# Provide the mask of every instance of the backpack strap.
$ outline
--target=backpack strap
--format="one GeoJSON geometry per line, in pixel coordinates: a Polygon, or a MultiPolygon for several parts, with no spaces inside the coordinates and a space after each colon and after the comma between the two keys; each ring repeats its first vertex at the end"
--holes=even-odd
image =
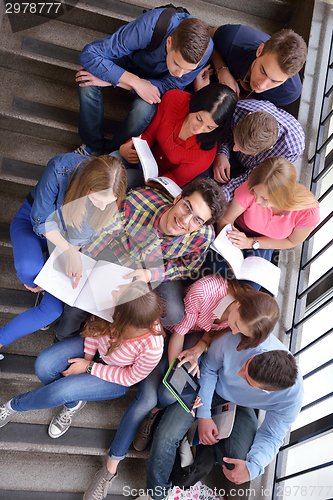
{"type": "Polygon", "coordinates": [[[173,5],[169,3],[161,13],[159,17],[155,26],[152,38],[146,49],[149,53],[150,52],[154,51],[161,43],[164,37],[171,19],[174,14],[178,9],[173,5]]]}

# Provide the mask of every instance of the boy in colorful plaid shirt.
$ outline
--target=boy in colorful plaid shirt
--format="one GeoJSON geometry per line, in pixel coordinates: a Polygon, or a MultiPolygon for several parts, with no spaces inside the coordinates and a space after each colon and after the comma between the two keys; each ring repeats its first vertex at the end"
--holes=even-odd
{"type": "MultiPolygon", "coordinates": [[[[131,190],[124,199],[120,207],[118,215],[113,222],[100,233],[93,241],[82,248],[82,252],[91,257],[114,262],[120,265],[135,268],[126,278],[133,278],[152,283],[165,302],[165,314],[162,321],[165,326],[179,323],[184,315],[182,280],[197,272],[203,263],[205,256],[214,237],[213,223],[219,220],[225,212],[226,202],[222,190],[214,180],[207,178],[205,179],[196,179],[187,185],[180,194],[173,200],[171,196],[159,190],[146,187],[131,190]]],[[[65,306],[63,314],[56,328],[57,339],[63,339],[78,330],[87,313],[76,308],[65,306]]]]}

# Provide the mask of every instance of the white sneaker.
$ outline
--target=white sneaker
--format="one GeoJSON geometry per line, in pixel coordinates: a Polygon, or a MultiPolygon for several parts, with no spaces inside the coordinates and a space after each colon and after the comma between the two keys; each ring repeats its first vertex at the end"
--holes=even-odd
{"type": "Polygon", "coordinates": [[[102,153],[97,151],[93,151],[85,144],[80,145],[77,149],[73,151],[73,153],[89,157],[92,156],[97,156],[102,153]]]}
{"type": "Polygon", "coordinates": [[[80,401],[80,404],[76,407],[72,409],[68,408],[64,405],[62,409],[53,417],[49,425],[48,433],[51,438],[57,438],[63,435],[69,428],[71,424],[72,417],[86,405],[86,401],[80,401]]]}
{"type": "Polygon", "coordinates": [[[0,428],[4,427],[13,417],[16,412],[14,410],[10,410],[5,404],[1,406],[0,407],[0,428]]]}

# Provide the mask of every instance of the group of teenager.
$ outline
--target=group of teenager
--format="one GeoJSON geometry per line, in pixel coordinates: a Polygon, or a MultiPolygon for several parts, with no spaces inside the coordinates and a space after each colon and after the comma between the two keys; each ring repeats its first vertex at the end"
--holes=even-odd
{"type": "Polygon", "coordinates": [[[293,356],[271,332],[279,318],[279,306],[269,294],[258,290],[260,286],[227,278],[228,264],[217,259],[210,247],[216,233],[232,223],[229,240],[246,255],[257,255],[270,260],[274,249],[289,249],[302,243],[319,221],[318,202],[308,189],[297,183],[294,162],[304,150],[304,133],[299,122],[282,108],[299,98],[302,84],[298,74],[308,54],[304,40],[291,30],[283,30],[271,36],[244,25],[225,25],[212,29],[183,10],[163,6],[145,13],[108,37],[86,45],[79,58],[81,67],[76,76],[80,98],[79,132],[84,144],[74,152],[53,157],[14,218],[10,230],[17,276],[29,291],[43,293],[40,304],[14,318],[0,330],[0,346],[4,346],[55,321],[56,342],[38,355],[34,368],[43,385],[32,391],[16,396],[0,407],[0,427],[5,425],[19,412],[63,406],[52,419],[48,431],[51,438],[60,438],[70,427],[72,418],[87,402],[118,398],[139,382],[138,391],[118,426],[105,466],[96,474],[84,495],[84,500],[103,500],[131,443],[140,451],[148,445],[156,416],[164,411],[153,437],[147,468],[147,488],[153,500],[165,499],[172,484],[170,478],[179,444],[196,417],[201,446],[214,448],[214,460],[220,464],[227,479],[238,485],[262,474],[277,452],[301,407],[303,392],[302,377],[293,356]],[[55,245],[66,255],[65,271],[77,288],[83,273],[80,253],[134,269],[126,275],[130,283],[114,294],[115,304],[112,323],[67,305],[34,284],[35,279],[55,245]],[[199,404],[188,414],[161,383],[168,365],[176,358],[191,362],[191,371],[200,378],[199,404]],[[130,111],[110,142],[104,139],[103,89],[111,85],[134,93],[130,111]],[[175,199],[154,182],[145,182],[132,137],[146,139],[156,159],[160,174],[170,178],[184,189],[175,199]],[[218,430],[211,416],[211,408],[228,400],[238,405],[231,437],[217,441],[218,430]],[[256,408],[266,412],[259,429],[256,408]]]}

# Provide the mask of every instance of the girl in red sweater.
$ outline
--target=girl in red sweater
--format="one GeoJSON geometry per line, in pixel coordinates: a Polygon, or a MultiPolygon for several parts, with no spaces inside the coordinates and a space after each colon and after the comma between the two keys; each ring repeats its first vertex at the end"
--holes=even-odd
{"type": "MultiPolygon", "coordinates": [[[[179,90],[171,90],[165,93],[154,117],[140,138],[147,141],[153,153],[159,168],[159,175],[168,177],[182,187],[208,168],[215,159],[217,143],[227,132],[237,101],[236,94],[227,86],[217,83],[213,83],[192,94],[179,90]]],[[[133,146],[133,141],[131,140],[121,146],[119,150],[120,154],[130,165],[125,165],[127,169],[136,169],[135,184],[129,183],[129,188],[144,184],[143,175],[138,164],[139,158],[133,146]]],[[[131,179],[130,171],[127,176],[131,179]]]]}

